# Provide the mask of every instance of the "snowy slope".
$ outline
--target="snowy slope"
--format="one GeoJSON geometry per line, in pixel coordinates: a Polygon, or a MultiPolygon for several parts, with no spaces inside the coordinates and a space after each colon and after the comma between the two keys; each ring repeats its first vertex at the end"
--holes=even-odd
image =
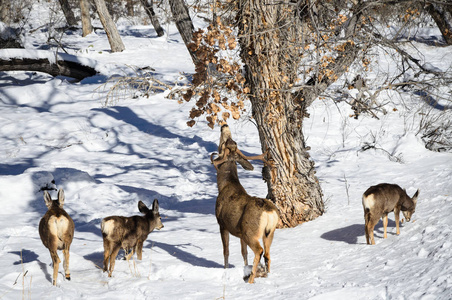
{"type": "MultiPolygon", "coordinates": [[[[63,41],[74,53],[95,62],[101,73],[76,84],[40,73],[20,72],[0,73],[0,267],[0,299],[316,299],[452,299],[452,154],[427,151],[416,132],[416,114],[401,106],[378,119],[362,116],[357,120],[348,117],[349,106],[319,100],[310,107],[311,118],[306,119],[304,130],[324,193],[328,211],[322,217],[294,228],[277,230],[271,250],[272,271],[267,278],[258,278],[253,286],[243,283],[244,270],[239,240],[231,236],[229,269],[223,269],[222,245],[214,213],[217,190],[215,172],[208,157],[217,147],[220,129],[211,130],[201,121],[192,128],[185,126],[191,103],[181,105],[159,93],[150,97],[126,98],[109,107],[101,106],[107,91],[103,85],[110,76],[130,71],[129,65],[154,68],[156,78],[166,82],[180,82],[180,72],[193,72],[191,60],[174,26],[168,26],[165,37],[157,38],[151,27],[124,24],[119,27],[126,47],[124,52],[111,54],[104,32],[100,30],[84,39],[77,35],[64,36],[63,41]],[[112,278],[101,271],[103,251],[100,221],[105,216],[138,214],[137,204],[140,199],[150,206],[154,198],[158,198],[165,228],[152,232],[144,245],[142,262],[118,260],[112,278]],[[381,221],[376,228],[376,246],[366,246],[361,195],[370,186],[382,182],[398,183],[411,195],[420,187],[419,202],[412,222],[402,224],[400,236],[395,235],[395,224],[390,214],[388,239],[383,239],[381,221]],[[52,268],[49,252],[41,243],[37,227],[46,210],[41,187],[64,188],[66,196],[65,209],[73,218],[76,226],[70,261],[71,281],[65,281],[61,264],[57,288],[51,285],[52,268]],[[375,149],[361,150],[365,142],[375,144],[375,149]]],[[[256,127],[244,119],[230,123],[233,136],[241,149],[249,153],[259,153],[260,147],[256,127]]],[[[250,195],[266,196],[266,185],[261,179],[260,164],[254,161],[255,171],[238,170],[241,182],[250,195]]],[[[451,64],[450,48],[426,48],[423,44],[420,48],[443,59],[434,66],[440,68],[451,64]]],[[[26,41],[30,51],[34,49],[34,40],[41,41],[47,33],[38,31],[26,41]]],[[[422,106],[407,96],[403,103],[422,106]]],[[[35,29],[44,19],[33,18],[35,29]]]]}

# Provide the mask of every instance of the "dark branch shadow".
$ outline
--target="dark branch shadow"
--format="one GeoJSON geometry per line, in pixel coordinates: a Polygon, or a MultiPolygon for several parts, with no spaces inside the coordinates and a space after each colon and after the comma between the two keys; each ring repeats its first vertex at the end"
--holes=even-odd
{"type": "Polygon", "coordinates": [[[38,255],[33,251],[23,249],[20,251],[12,251],[8,253],[14,254],[18,256],[18,261],[16,261],[12,264],[16,265],[19,265],[31,262],[37,260],[38,260],[38,255]]]}
{"type": "MultiPolygon", "coordinates": [[[[223,268],[223,265],[213,261],[211,261],[201,257],[198,257],[177,247],[183,245],[172,245],[164,243],[158,242],[153,242],[153,246],[158,247],[165,251],[172,256],[173,256],[179,260],[190,264],[194,266],[209,268],[223,268]]],[[[190,244],[185,244],[188,245],[190,244]]]]}
{"type": "MultiPolygon", "coordinates": [[[[13,263],[15,265],[20,265],[28,263],[33,261],[37,261],[37,262],[44,274],[47,281],[51,283],[53,282],[51,274],[48,271],[48,264],[47,264],[43,262],[38,259],[38,255],[33,251],[28,250],[26,249],[22,249],[22,251],[14,251],[8,252],[12,254],[18,255],[18,260],[13,263]]],[[[50,254],[48,255],[50,261],[51,262],[50,254]]]]}
{"type": "Polygon", "coordinates": [[[115,106],[117,107],[103,108],[94,108],[93,111],[103,112],[105,114],[118,120],[123,121],[137,128],[138,130],[152,135],[158,137],[170,139],[179,139],[182,143],[186,145],[190,145],[196,143],[205,148],[209,153],[217,150],[217,144],[213,142],[204,141],[201,137],[195,136],[191,137],[187,137],[173,133],[164,127],[160,125],[154,124],[145,119],[138,116],[134,111],[127,107],[115,106]]]}
{"type": "Polygon", "coordinates": [[[452,109],[452,106],[448,106],[440,104],[439,104],[437,100],[436,100],[430,95],[427,92],[419,90],[420,91],[415,91],[414,94],[421,97],[422,100],[430,106],[436,109],[443,111],[450,109],[452,109]]]}

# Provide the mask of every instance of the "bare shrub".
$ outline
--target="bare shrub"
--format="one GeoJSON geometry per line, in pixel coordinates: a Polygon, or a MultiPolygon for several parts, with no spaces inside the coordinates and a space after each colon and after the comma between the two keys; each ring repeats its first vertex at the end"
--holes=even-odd
{"type": "Polygon", "coordinates": [[[142,96],[148,97],[153,94],[164,91],[171,88],[171,86],[155,78],[152,68],[144,69],[130,67],[134,73],[121,76],[112,77],[97,89],[98,92],[108,90],[107,94],[103,103],[104,106],[112,105],[116,104],[119,100],[127,98],[136,98],[142,96]]]}

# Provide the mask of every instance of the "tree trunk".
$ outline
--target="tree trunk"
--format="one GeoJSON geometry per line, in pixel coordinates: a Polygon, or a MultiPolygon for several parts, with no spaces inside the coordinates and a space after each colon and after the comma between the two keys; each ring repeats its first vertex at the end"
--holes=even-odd
{"type": "Polygon", "coordinates": [[[111,48],[112,52],[122,52],[125,48],[115,24],[112,19],[108,11],[104,0],[94,0],[100,20],[104,28],[108,38],[111,48]]]}
{"type": "Polygon", "coordinates": [[[452,24],[449,23],[445,15],[445,11],[442,11],[439,9],[433,4],[428,3],[425,7],[427,11],[433,19],[437,25],[445,40],[447,45],[452,45],[452,24]]]}
{"type": "Polygon", "coordinates": [[[189,45],[192,41],[194,28],[192,21],[190,17],[188,8],[183,0],[169,0],[171,11],[176,24],[176,26],[190,54],[195,65],[198,63],[198,59],[195,53],[191,51],[189,45]]]}
{"type": "Polygon", "coordinates": [[[302,129],[304,114],[305,114],[303,101],[292,94],[291,89],[292,84],[296,82],[298,67],[300,60],[300,49],[294,46],[293,42],[301,40],[301,26],[295,17],[294,6],[286,2],[280,2],[276,5],[265,0],[255,0],[239,2],[239,42],[241,46],[241,57],[245,65],[246,79],[250,89],[250,98],[253,110],[252,112],[257,124],[263,151],[268,150],[275,164],[273,169],[264,168],[264,178],[267,182],[269,193],[268,198],[272,199],[280,210],[282,226],[287,227],[293,227],[299,224],[313,219],[323,214],[324,207],[320,185],[315,175],[314,164],[309,158],[308,149],[305,145],[302,129]]]}
{"type": "Polygon", "coordinates": [[[90,7],[88,0],[80,0],[81,15],[82,25],[82,32],[83,30],[82,36],[84,37],[88,35],[93,32],[93,29],[92,25],[89,11],[90,7]]]}
{"type": "Polygon", "coordinates": [[[0,21],[8,25],[10,25],[11,19],[10,20],[11,8],[11,0],[0,0],[0,21]]]}
{"type": "Polygon", "coordinates": [[[133,0],[127,0],[126,3],[127,16],[134,16],[134,5],[133,0]]]}
{"type": "Polygon", "coordinates": [[[153,1],[144,0],[140,0],[145,10],[149,17],[154,28],[156,32],[159,37],[164,35],[164,31],[160,24],[153,8],[153,1]]]}
{"type": "Polygon", "coordinates": [[[77,22],[74,15],[69,3],[68,0],[59,0],[61,6],[67,22],[69,26],[76,26],[77,24],[77,22]]]}

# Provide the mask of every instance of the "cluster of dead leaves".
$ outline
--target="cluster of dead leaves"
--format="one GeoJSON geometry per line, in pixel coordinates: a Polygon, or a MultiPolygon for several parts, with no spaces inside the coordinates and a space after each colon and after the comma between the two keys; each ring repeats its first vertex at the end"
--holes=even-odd
{"type": "Polygon", "coordinates": [[[245,110],[243,100],[244,97],[249,90],[245,85],[246,81],[242,73],[241,65],[235,60],[228,57],[222,57],[221,55],[235,50],[237,46],[237,39],[233,32],[232,25],[224,25],[218,17],[216,22],[208,26],[206,30],[199,29],[193,35],[193,41],[189,46],[190,51],[196,54],[198,59],[190,88],[185,91],[182,95],[182,100],[188,102],[196,98],[195,105],[190,112],[190,121],[186,124],[191,127],[196,123],[195,119],[207,114],[206,118],[209,127],[213,128],[215,124],[225,121],[231,117],[235,119],[240,118],[241,113],[245,110]]]}

